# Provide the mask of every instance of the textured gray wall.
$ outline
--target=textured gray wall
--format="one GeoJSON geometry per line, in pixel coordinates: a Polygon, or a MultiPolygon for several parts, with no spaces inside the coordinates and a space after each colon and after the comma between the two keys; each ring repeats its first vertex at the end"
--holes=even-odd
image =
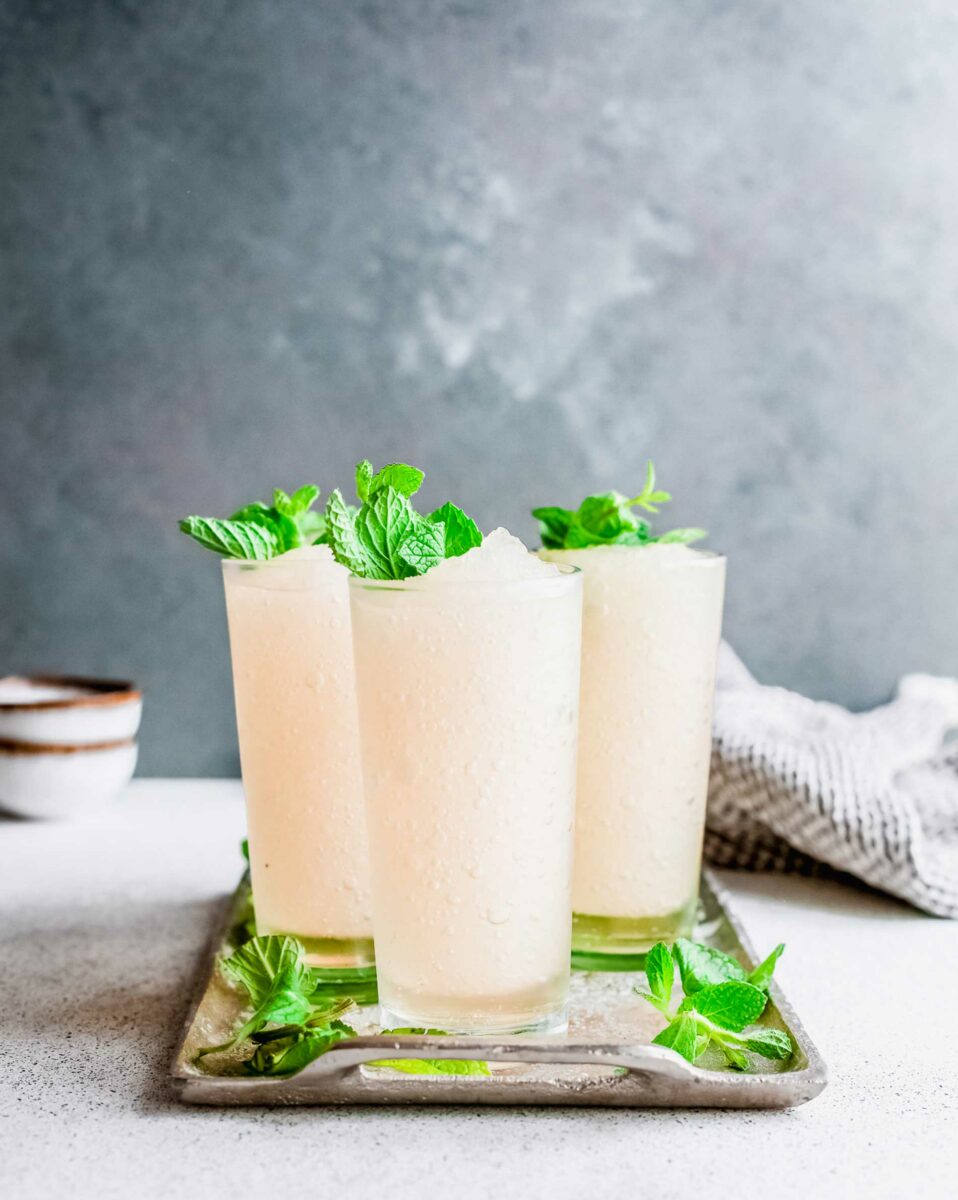
{"type": "Polygon", "coordinates": [[[231,773],[236,759],[218,565],[174,530],[185,511],[219,513],[274,486],[345,481],[356,458],[408,459],[428,468],[427,501],[456,497],[487,527],[501,521],[531,539],[533,502],[573,500],[592,487],[633,487],[650,453],[677,497],[671,519],[706,524],[731,561],[726,632],[760,676],[859,707],[882,700],[903,670],[958,671],[956,518],[958,514],[958,14],[951,0],[561,0],[448,3],[405,0],[157,0],[152,3],[23,0],[0,5],[0,667],[133,674],[149,690],[141,769],[152,774],[231,773]]]}

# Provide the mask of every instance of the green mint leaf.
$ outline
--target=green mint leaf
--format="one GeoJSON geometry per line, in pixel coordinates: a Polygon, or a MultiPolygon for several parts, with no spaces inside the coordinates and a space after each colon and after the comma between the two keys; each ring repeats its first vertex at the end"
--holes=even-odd
{"type": "Polygon", "coordinates": [[[681,975],[683,990],[688,997],[704,987],[732,980],[746,980],[746,972],[736,960],[718,949],[684,939],[678,939],[673,946],[673,953],[681,975]]]}
{"type": "Polygon", "coordinates": [[[399,1035],[413,1035],[420,1036],[424,1035],[435,1036],[449,1036],[448,1031],[438,1028],[416,1027],[393,1027],[395,1028],[384,1029],[380,1031],[380,1036],[399,1035]]]}
{"type": "MultiPolygon", "coordinates": [[[[384,1059],[366,1063],[372,1067],[385,1067],[409,1074],[480,1075],[488,1077],[491,1073],[488,1063],[478,1060],[384,1059]]],[[[415,1035],[448,1036],[447,1032],[441,1029],[417,1027],[399,1027],[382,1031],[382,1036],[395,1035],[415,1035]]]]}
{"type": "Polygon", "coordinates": [[[566,539],[574,514],[571,510],[553,506],[532,509],[532,516],[540,523],[540,536],[544,549],[560,549],[565,547],[566,539]]]}
{"type": "Polygon", "coordinates": [[[249,1075],[276,1077],[288,1077],[299,1072],[342,1040],[356,1036],[355,1030],[343,1021],[333,1020],[328,1025],[311,1028],[306,1027],[291,1031],[276,1031],[283,1035],[261,1041],[254,1053],[243,1065],[243,1071],[249,1075]]]}
{"type": "MultiPolygon", "coordinates": [[[[320,495],[320,489],[315,485],[304,485],[291,496],[281,489],[274,489],[273,508],[265,510],[265,516],[280,532],[284,552],[305,545],[313,544],[325,538],[325,520],[322,514],[309,511],[320,495]]],[[[248,515],[248,519],[256,519],[256,513],[260,506],[249,506],[241,512],[248,515]]]]}
{"type": "Polygon", "coordinates": [[[654,464],[648,461],[644,487],[638,495],[629,498],[618,490],[587,496],[575,511],[553,506],[535,508],[532,514],[540,523],[540,531],[543,547],[550,549],[574,549],[613,544],[639,546],[657,542],[690,543],[707,535],[704,530],[690,528],[673,530],[658,537],[653,534],[647,522],[640,519],[633,510],[639,508],[652,513],[658,513],[658,506],[671,500],[671,494],[656,488],[654,464]]]}
{"type": "Polygon", "coordinates": [[[229,520],[258,525],[269,530],[276,536],[279,553],[325,540],[325,519],[322,513],[309,511],[320,495],[317,485],[304,485],[291,496],[281,489],[274,489],[272,508],[258,501],[246,505],[232,514],[229,520]]]}
{"type": "Polygon", "coordinates": [[[297,548],[303,544],[298,525],[295,518],[280,513],[273,509],[275,524],[281,542],[282,552],[297,548]]]}
{"type": "Polygon", "coordinates": [[[634,992],[653,1006],[669,1020],[672,1016],[668,1002],[650,993],[642,991],[637,988],[633,988],[634,992]]]}
{"type": "Polygon", "coordinates": [[[474,520],[455,504],[448,502],[429,514],[428,521],[436,525],[442,525],[444,529],[444,558],[461,556],[469,550],[482,544],[483,536],[474,520]]]}
{"type": "Polygon", "coordinates": [[[275,489],[273,495],[273,507],[280,515],[290,517],[294,515],[294,509],[292,501],[289,495],[281,489],[275,489]]]}
{"type": "Polygon", "coordinates": [[[305,1020],[312,1008],[308,995],[310,975],[304,961],[304,947],[297,939],[278,935],[252,937],[219,964],[222,973],[245,988],[249,996],[252,1014],[226,1043],[200,1050],[195,1057],[197,1061],[207,1055],[230,1050],[268,1023],[299,1023],[305,1020]]]}
{"type": "Polygon", "coordinates": [[[325,516],[322,512],[307,511],[300,514],[295,518],[302,544],[307,545],[321,544],[327,541],[327,529],[325,516]]]}
{"type": "Polygon", "coordinates": [[[719,1046],[729,1065],[735,1069],[744,1072],[748,1070],[748,1061],[744,1053],[740,1050],[726,1041],[718,1039],[714,1039],[719,1046]]]}
{"type": "Polygon", "coordinates": [[[300,1022],[310,1014],[312,1007],[309,997],[311,974],[305,963],[304,946],[295,937],[267,935],[253,939],[222,962],[221,969],[228,978],[242,985],[248,992],[251,1003],[263,1022],[300,1022]]]}
{"type": "Polygon", "coordinates": [[[674,977],[674,963],[670,952],[665,943],[659,942],[651,948],[646,957],[645,968],[648,984],[653,995],[664,1005],[668,1005],[671,999],[674,977]]]}
{"type": "Polygon", "coordinates": [[[444,526],[424,519],[413,513],[414,519],[407,533],[399,545],[397,553],[401,559],[411,570],[406,574],[422,575],[447,557],[444,526]]]}
{"type": "Polygon", "coordinates": [[[325,511],[328,542],[336,560],[358,576],[365,576],[369,573],[369,562],[364,545],[357,532],[356,523],[357,512],[346,504],[339,489],[334,489],[328,497],[325,511]]]}
{"type": "Polygon", "coordinates": [[[645,485],[639,495],[633,498],[629,503],[655,513],[659,511],[657,505],[671,500],[671,495],[667,492],[655,490],[655,470],[652,461],[648,459],[645,485]]]}
{"type": "Polygon", "coordinates": [[[226,557],[241,559],[263,561],[271,558],[282,552],[279,533],[264,524],[190,516],[179,522],[179,529],[207,548],[226,557]]]}
{"type": "Polygon", "coordinates": [[[244,901],[227,935],[227,941],[234,948],[240,947],[256,936],[255,913],[251,891],[247,889],[244,901]]]}
{"type": "Polygon", "coordinates": [[[408,1074],[423,1075],[456,1075],[489,1076],[491,1072],[487,1062],[480,1060],[410,1059],[385,1059],[369,1062],[365,1065],[372,1067],[387,1068],[408,1074]]]}
{"type": "Polygon", "coordinates": [[[748,982],[766,991],[774,973],[777,962],[785,948],[785,944],[779,944],[768,956],[765,960],[748,975],[748,982]]]}
{"type": "Polygon", "coordinates": [[[632,500],[616,490],[584,498],[574,518],[580,527],[601,542],[611,541],[625,532],[635,533],[639,523],[631,511],[632,500]]]}
{"type": "Polygon", "coordinates": [[[461,554],[483,540],[476,524],[460,509],[450,502],[425,518],[414,509],[409,498],[420,488],[424,472],[407,464],[393,463],[374,473],[370,462],[364,458],[356,467],[356,489],[362,503],[358,511],[349,509],[338,490],[330,495],[326,508],[326,537],[337,560],[361,577],[385,580],[400,580],[423,574],[448,557],[461,554]]]}
{"type": "Polygon", "coordinates": [[[764,1010],[767,998],[763,991],[746,982],[728,981],[705,987],[686,998],[694,1011],[723,1029],[739,1032],[757,1020],[764,1010]]]}
{"type": "Polygon", "coordinates": [[[240,848],[242,857],[248,865],[250,861],[249,844],[248,839],[244,838],[241,842],[240,848]]]}
{"type": "Polygon", "coordinates": [[[356,1005],[351,998],[337,997],[328,999],[315,1007],[305,1021],[277,1026],[273,1024],[270,1028],[262,1028],[251,1033],[250,1040],[257,1044],[265,1043],[307,1031],[328,1027],[356,1005]]]}
{"type": "Polygon", "coordinates": [[[653,1039],[653,1044],[670,1048],[692,1063],[697,1058],[699,1027],[694,1015],[686,1014],[677,1017],[653,1039]]]}
{"type": "Polygon", "coordinates": [[[786,1060],[793,1055],[793,1046],[789,1035],[785,1031],[774,1029],[761,1029],[749,1035],[744,1041],[746,1048],[763,1057],[780,1060],[786,1060]]]}
{"type": "Polygon", "coordinates": [[[366,501],[369,496],[369,489],[374,473],[372,465],[369,460],[365,459],[359,462],[356,466],[355,475],[355,485],[357,496],[361,503],[366,501]]]}
{"type": "Polygon", "coordinates": [[[579,549],[611,543],[615,539],[606,540],[581,525],[575,515],[566,533],[562,549],[579,549]]]}
{"type": "Polygon", "coordinates": [[[268,507],[260,502],[255,502],[241,508],[231,515],[230,520],[258,525],[271,531],[277,538],[278,553],[283,553],[301,544],[296,523],[292,517],[281,512],[275,507],[268,507]]]}
{"type": "Polygon", "coordinates": [[[273,528],[275,522],[270,508],[262,502],[253,502],[230,514],[229,520],[255,523],[263,525],[269,528],[273,528]]]}
{"type": "Polygon", "coordinates": [[[321,494],[317,485],[304,485],[291,496],[281,489],[274,489],[272,509],[268,510],[268,515],[279,529],[284,551],[315,543],[325,536],[325,521],[322,514],[308,511],[321,494]]]}
{"type": "Polygon", "coordinates": [[[293,493],[291,501],[294,516],[307,512],[318,499],[321,491],[317,485],[304,485],[293,493]]]}
{"type": "Polygon", "coordinates": [[[688,544],[702,539],[708,536],[707,530],[690,527],[674,529],[659,536],[654,540],[661,544],[675,543],[680,544],[688,544]]]}
{"type": "Polygon", "coordinates": [[[406,496],[390,486],[371,492],[371,498],[360,507],[355,523],[355,530],[365,556],[367,567],[365,574],[369,577],[381,579],[404,579],[418,571],[400,555],[400,548],[412,531],[416,516],[406,496]]]}
{"type": "Polygon", "coordinates": [[[383,467],[369,480],[368,491],[368,497],[371,501],[378,492],[390,488],[408,498],[418,491],[424,479],[424,474],[420,469],[401,463],[394,463],[383,467]]]}

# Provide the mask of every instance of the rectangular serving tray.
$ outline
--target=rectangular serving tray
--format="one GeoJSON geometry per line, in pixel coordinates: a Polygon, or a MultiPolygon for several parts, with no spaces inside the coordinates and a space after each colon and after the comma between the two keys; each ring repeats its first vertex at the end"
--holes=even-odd
{"type": "MultiPolygon", "coordinates": [[[[217,955],[228,948],[228,935],[248,903],[249,888],[245,878],[229,901],[202,963],[197,989],[172,1066],[173,1088],[183,1102],[212,1105],[382,1104],[552,1105],[658,1107],[788,1108],[817,1097],[828,1081],[825,1064],[778,985],[773,982],[762,1024],[789,1031],[796,1051],[784,1064],[750,1056],[749,1072],[734,1072],[708,1053],[693,1066],[670,1050],[650,1044],[663,1020],[633,989],[646,983],[643,972],[572,972],[568,1034],[546,1037],[482,1038],[378,1035],[378,1006],[368,1004],[346,1017],[361,1036],[344,1041],[289,1079],[206,1074],[191,1063],[197,1049],[226,1041],[240,1014],[243,1001],[217,971],[217,955]],[[482,1059],[490,1065],[490,1076],[410,1075],[363,1064],[396,1057],[427,1059],[482,1059]]],[[[758,964],[750,942],[727,906],[725,894],[709,871],[702,875],[699,920],[694,937],[735,957],[748,969],[758,964]]]]}

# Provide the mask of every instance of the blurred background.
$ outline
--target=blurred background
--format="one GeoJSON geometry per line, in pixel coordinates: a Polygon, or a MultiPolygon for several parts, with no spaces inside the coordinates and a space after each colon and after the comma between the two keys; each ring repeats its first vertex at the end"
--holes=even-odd
{"type": "Polygon", "coordinates": [[[425,503],[456,499],[487,529],[502,522],[532,543],[534,503],[576,504],[587,490],[639,490],[648,456],[675,497],[667,524],[703,524],[730,561],[726,634],[759,678],[859,708],[886,700],[902,671],[957,674],[958,514],[958,9],[948,0],[634,0],[382,0],[0,0],[0,672],[45,670],[133,677],[147,690],[140,774],[197,776],[238,773],[219,563],[176,531],[186,513],[223,514],[278,487],[349,485],[355,460],[407,460],[426,468],[425,503]]]}

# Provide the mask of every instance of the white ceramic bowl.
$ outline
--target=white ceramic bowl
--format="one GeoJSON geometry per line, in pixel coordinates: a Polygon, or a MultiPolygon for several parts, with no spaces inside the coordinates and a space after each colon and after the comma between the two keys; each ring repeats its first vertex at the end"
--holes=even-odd
{"type": "Polygon", "coordinates": [[[142,693],[128,682],[70,677],[47,676],[25,677],[8,676],[0,679],[0,741],[59,746],[98,745],[129,740],[136,735],[140,722],[142,707],[142,693]]]}
{"type": "Polygon", "coordinates": [[[105,745],[79,746],[36,746],[0,741],[0,809],[18,816],[37,819],[72,819],[84,817],[102,808],[115,798],[131,779],[137,761],[137,745],[131,740],[105,745]]]}

